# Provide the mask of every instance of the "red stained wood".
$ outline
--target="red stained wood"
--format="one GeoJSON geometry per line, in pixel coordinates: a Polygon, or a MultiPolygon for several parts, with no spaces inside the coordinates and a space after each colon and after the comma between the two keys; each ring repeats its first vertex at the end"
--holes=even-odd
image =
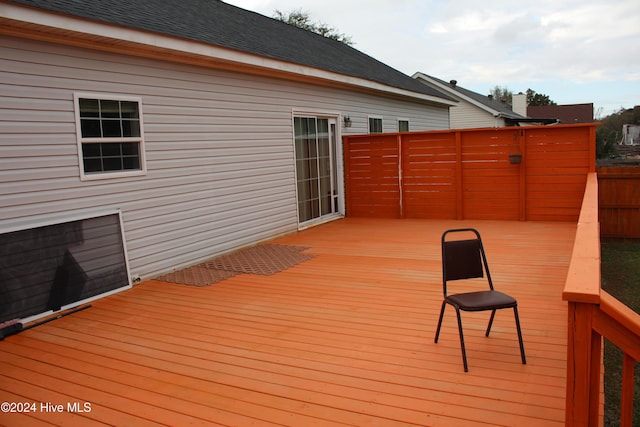
{"type": "Polygon", "coordinates": [[[602,237],[640,238],[640,167],[602,167],[598,168],[600,219],[602,237]]]}
{"type": "Polygon", "coordinates": [[[587,174],[595,171],[595,124],[518,128],[478,129],[344,136],[347,201],[347,215],[356,217],[519,220],[576,221],[579,215],[587,174]],[[509,155],[522,153],[522,163],[510,164],[509,155]]]}
{"type": "Polygon", "coordinates": [[[347,218],[278,239],[274,243],[309,247],[315,258],[272,276],[242,274],[205,288],[149,281],[124,292],[94,302],[91,308],[7,338],[0,343],[0,393],[4,399],[40,402],[90,401],[93,411],[83,414],[0,414],[1,425],[40,425],[44,423],[72,425],[108,424],[125,425],[277,425],[489,426],[498,425],[555,426],[564,424],[567,341],[567,303],[561,299],[576,230],[576,224],[508,221],[403,220],[347,218]],[[487,314],[463,313],[470,373],[463,371],[454,312],[447,310],[439,344],[432,343],[442,298],[439,238],[444,229],[472,225],[482,232],[495,286],[518,298],[528,365],[521,365],[513,315],[498,312],[490,338],[484,336],[487,314]]]}

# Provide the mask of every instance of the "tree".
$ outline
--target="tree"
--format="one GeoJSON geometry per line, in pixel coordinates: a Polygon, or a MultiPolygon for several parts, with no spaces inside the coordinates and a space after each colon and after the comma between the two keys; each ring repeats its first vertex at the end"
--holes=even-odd
{"type": "Polygon", "coordinates": [[[286,23],[315,33],[327,38],[338,41],[350,46],[354,45],[351,38],[343,33],[339,33],[335,28],[330,27],[326,24],[321,22],[312,22],[309,13],[301,10],[300,8],[291,12],[287,13],[276,10],[274,16],[275,19],[286,23]]]}
{"type": "Polygon", "coordinates": [[[596,130],[596,155],[598,159],[616,157],[617,153],[616,146],[623,140],[622,130],[624,124],[640,125],[640,106],[637,106],[632,109],[628,109],[622,108],[617,112],[600,119],[601,125],[596,130]]]}
{"type": "Polygon", "coordinates": [[[511,107],[512,103],[513,92],[506,87],[496,86],[490,91],[490,95],[496,100],[505,104],[511,107]]]}
{"type": "Polygon", "coordinates": [[[536,93],[533,89],[527,89],[526,93],[527,99],[527,106],[537,106],[558,105],[553,101],[552,101],[548,95],[536,93]]]}

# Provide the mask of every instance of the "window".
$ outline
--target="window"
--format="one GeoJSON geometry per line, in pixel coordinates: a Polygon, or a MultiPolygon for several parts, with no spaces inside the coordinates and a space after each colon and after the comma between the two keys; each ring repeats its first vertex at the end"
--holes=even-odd
{"type": "Polygon", "coordinates": [[[403,119],[398,119],[398,131],[401,132],[409,132],[409,120],[403,119]]]}
{"type": "Polygon", "coordinates": [[[382,133],[382,118],[378,117],[369,117],[369,133],[382,133]]]}
{"type": "Polygon", "coordinates": [[[81,179],[95,179],[145,174],[146,170],[144,156],[143,131],[142,120],[141,99],[135,98],[85,94],[75,94],[76,121],[79,153],[81,160],[81,179]]]}

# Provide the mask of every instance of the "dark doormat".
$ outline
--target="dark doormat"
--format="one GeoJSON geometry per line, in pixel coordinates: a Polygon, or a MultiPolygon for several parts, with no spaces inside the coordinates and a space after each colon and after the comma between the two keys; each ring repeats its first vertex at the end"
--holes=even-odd
{"type": "Polygon", "coordinates": [[[264,244],[239,250],[235,252],[215,258],[195,266],[164,275],[156,279],[160,281],[197,286],[206,286],[239,274],[272,275],[315,257],[315,255],[301,252],[310,248],[305,247],[274,244],[264,244]]]}

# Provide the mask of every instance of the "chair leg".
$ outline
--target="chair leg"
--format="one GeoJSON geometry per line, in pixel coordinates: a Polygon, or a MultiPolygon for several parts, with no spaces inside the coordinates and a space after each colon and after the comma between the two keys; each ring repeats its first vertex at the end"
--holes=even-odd
{"type": "Polygon", "coordinates": [[[522,363],[526,365],[526,360],[525,353],[522,336],[517,306],[515,306],[514,309],[514,313],[518,336],[521,355],[522,363]]]}
{"type": "Polygon", "coordinates": [[[446,305],[446,301],[443,301],[440,314],[437,328],[434,341],[436,344],[438,341],[439,335],[441,328],[441,326],[445,309],[446,305]]]}
{"type": "Polygon", "coordinates": [[[492,311],[488,325],[485,335],[487,337],[488,337],[493,323],[496,312],[496,310],[492,310],[492,311]]]}
{"type": "Polygon", "coordinates": [[[468,368],[466,355],[466,351],[464,342],[464,338],[461,317],[459,308],[455,306],[457,318],[459,333],[463,362],[465,372],[468,372],[468,368]]]}

